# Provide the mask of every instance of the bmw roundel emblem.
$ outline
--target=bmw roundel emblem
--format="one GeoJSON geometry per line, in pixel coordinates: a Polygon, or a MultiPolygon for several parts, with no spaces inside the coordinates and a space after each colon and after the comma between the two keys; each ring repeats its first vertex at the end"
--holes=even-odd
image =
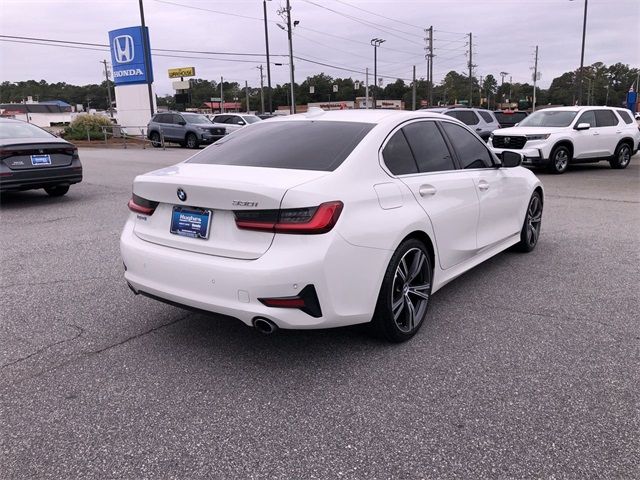
{"type": "Polygon", "coordinates": [[[187,194],[186,193],[182,188],[178,188],[177,191],[177,195],[179,199],[180,200],[184,202],[187,198],[187,194]]]}

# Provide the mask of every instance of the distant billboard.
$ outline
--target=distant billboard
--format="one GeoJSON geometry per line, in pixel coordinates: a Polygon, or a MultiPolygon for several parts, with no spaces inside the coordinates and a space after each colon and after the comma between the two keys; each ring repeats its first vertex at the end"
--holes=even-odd
{"type": "Polygon", "coordinates": [[[113,69],[113,75],[115,86],[128,84],[153,83],[153,74],[150,54],[145,51],[145,40],[148,47],[149,44],[148,28],[144,29],[140,26],[135,26],[114,30],[109,32],[109,40],[113,69]],[[145,65],[145,55],[147,61],[145,65]]]}
{"type": "Polygon", "coordinates": [[[182,67],[178,68],[174,68],[168,69],[168,74],[169,78],[173,78],[192,77],[196,75],[195,71],[195,67],[182,67]]]}

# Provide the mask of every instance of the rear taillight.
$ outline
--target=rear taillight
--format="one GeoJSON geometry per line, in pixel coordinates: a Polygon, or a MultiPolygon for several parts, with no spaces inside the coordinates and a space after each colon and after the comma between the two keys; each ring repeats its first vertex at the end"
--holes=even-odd
{"type": "Polygon", "coordinates": [[[319,234],[328,232],[334,227],[342,211],[343,203],[339,201],[325,202],[317,207],[308,207],[291,209],[269,210],[248,210],[234,211],[237,228],[243,229],[293,234],[319,234]]]}
{"type": "Polygon", "coordinates": [[[132,197],[128,203],[128,208],[133,212],[145,215],[152,215],[159,203],[145,199],[132,193],[132,197]]]}
{"type": "Polygon", "coordinates": [[[78,150],[75,146],[73,147],[68,147],[64,149],[63,150],[65,154],[71,155],[74,160],[79,158],[78,151],[78,150]]]}

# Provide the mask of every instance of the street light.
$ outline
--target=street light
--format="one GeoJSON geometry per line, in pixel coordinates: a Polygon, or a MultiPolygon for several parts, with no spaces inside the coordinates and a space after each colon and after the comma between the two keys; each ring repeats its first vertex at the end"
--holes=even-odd
{"type": "Polygon", "coordinates": [[[374,48],[374,84],[373,95],[373,107],[375,110],[377,106],[376,104],[377,100],[376,96],[377,84],[377,49],[381,44],[385,42],[385,39],[375,38],[369,41],[374,48]]]}
{"type": "MultiPolygon", "coordinates": [[[[580,68],[578,72],[578,105],[582,105],[582,93],[584,56],[585,46],[586,28],[587,16],[588,0],[584,0],[584,12],[583,23],[582,40],[581,53],[580,68]]],[[[571,0],[569,1],[575,1],[571,0]]]]}

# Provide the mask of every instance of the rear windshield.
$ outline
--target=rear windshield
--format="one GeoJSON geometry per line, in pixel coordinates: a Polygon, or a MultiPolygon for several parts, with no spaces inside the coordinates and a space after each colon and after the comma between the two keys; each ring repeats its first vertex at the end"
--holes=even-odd
{"type": "Polygon", "coordinates": [[[187,163],[230,165],[325,171],[333,171],[343,162],[369,131],[373,128],[374,124],[349,122],[319,121],[275,121],[271,122],[259,122],[230,134],[194,156],[187,163]]]}
{"type": "Polygon", "coordinates": [[[574,111],[542,110],[532,114],[520,122],[518,126],[525,127],[523,126],[532,127],[565,127],[569,126],[576,116],[578,112],[574,111]]]}
{"type": "Polygon", "coordinates": [[[494,114],[499,123],[515,124],[520,122],[527,117],[527,112],[512,112],[508,113],[504,112],[494,112],[494,114]]]}
{"type": "Polygon", "coordinates": [[[40,128],[28,123],[18,122],[0,122],[0,139],[36,138],[51,138],[55,136],[40,128]]]}
{"type": "Polygon", "coordinates": [[[259,116],[250,115],[246,115],[242,117],[248,124],[252,124],[261,121],[261,118],[257,117],[259,116]]]}

